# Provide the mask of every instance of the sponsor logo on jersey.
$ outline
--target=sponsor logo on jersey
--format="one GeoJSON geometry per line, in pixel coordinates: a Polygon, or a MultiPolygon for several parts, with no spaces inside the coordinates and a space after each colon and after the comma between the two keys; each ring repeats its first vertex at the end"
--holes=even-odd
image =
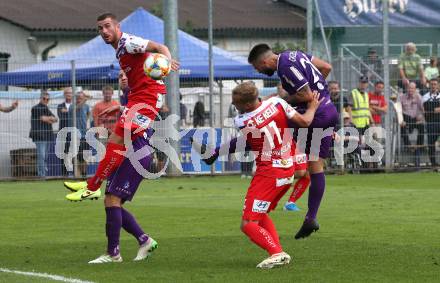
{"type": "Polygon", "coordinates": [[[288,60],[292,62],[296,62],[296,53],[298,52],[294,51],[291,51],[293,52],[289,52],[289,55],[288,60]]]}
{"type": "Polygon", "coordinates": [[[279,112],[278,108],[273,104],[271,103],[251,119],[246,122],[246,125],[249,127],[261,126],[263,124],[268,120],[279,112]]]}
{"type": "Polygon", "coordinates": [[[298,164],[302,164],[307,163],[307,155],[305,154],[297,154],[295,157],[296,160],[294,161],[298,164]]]}
{"type": "Polygon", "coordinates": [[[252,212],[262,213],[266,213],[268,210],[270,206],[271,202],[262,200],[255,199],[253,203],[252,212]]]}
{"type": "Polygon", "coordinates": [[[288,168],[292,166],[293,166],[293,159],[291,156],[290,158],[282,159],[273,159],[272,162],[272,167],[277,168],[288,168]]]}
{"type": "Polygon", "coordinates": [[[130,186],[130,182],[128,181],[127,180],[123,186],[124,189],[128,189],[130,186]]]}

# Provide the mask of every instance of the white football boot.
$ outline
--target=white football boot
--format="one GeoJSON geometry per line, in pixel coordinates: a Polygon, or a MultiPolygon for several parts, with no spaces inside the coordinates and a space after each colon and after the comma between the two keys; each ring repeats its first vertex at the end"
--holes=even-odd
{"type": "Polygon", "coordinates": [[[154,250],[158,248],[158,244],[153,238],[149,237],[146,243],[142,244],[139,248],[137,255],[133,260],[135,261],[139,261],[147,259],[151,255],[154,250]]]}
{"type": "Polygon", "coordinates": [[[102,255],[97,258],[93,260],[88,262],[89,264],[93,264],[110,263],[118,263],[123,261],[123,260],[119,253],[117,256],[111,256],[107,254],[103,255],[102,255]]]}
{"type": "Polygon", "coordinates": [[[291,258],[287,253],[283,252],[272,255],[257,265],[257,268],[266,269],[270,269],[274,267],[279,266],[286,265],[290,263],[291,258]]]}

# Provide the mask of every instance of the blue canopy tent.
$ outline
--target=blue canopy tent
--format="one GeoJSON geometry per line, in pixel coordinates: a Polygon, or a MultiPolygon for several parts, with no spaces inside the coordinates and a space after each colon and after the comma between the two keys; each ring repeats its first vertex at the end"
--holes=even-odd
{"type": "MultiPolygon", "coordinates": [[[[119,69],[119,64],[115,57],[115,50],[103,41],[99,35],[74,50],[45,62],[8,72],[0,73],[0,85],[9,85],[30,87],[35,86],[39,87],[44,86],[70,84],[72,72],[71,62],[75,61],[76,81],[80,83],[84,81],[91,82],[101,82],[116,81],[119,69]]],[[[180,75],[181,79],[208,79],[208,44],[180,30],[178,34],[179,46],[179,60],[181,64],[180,75]]],[[[216,79],[240,79],[267,78],[255,72],[252,66],[247,63],[246,59],[216,47],[213,47],[214,75],[216,79]]],[[[142,8],[138,8],[121,22],[121,29],[125,32],[159,42],[164,42],[164,24],[161,19],[149,13],[142,8]]]]}

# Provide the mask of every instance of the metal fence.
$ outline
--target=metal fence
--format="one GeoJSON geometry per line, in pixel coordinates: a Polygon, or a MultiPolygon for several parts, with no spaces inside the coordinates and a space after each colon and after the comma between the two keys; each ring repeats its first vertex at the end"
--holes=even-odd
{"type": "MultiPolygon", "coordinates": [[[[425,82],[419,74],[415,77],[409,79],[410,84],[405,83],[399,70],[400,57],[405,44],[393,44],[390,48],[389,72],[390,84],[390,100],[378,99],[379,90],[375,95],[375,85],[383,80],[383,58],[380,51],[382,46],[378,44],[349,44],[340,46],[338,57],[333,58],[334,71],[332,76],[339,84],[342,101],[352,101],[352,91],[362,86],[359,80],[362,76],[367,76],[368,82],[365,91],[369,93],[369,102],[370,110],[375,121],[369,126],[379,126],[389,133],[389,140],[383,139],[377,139],[385,147],[387,141],[390,145],[390,151],[384,153],[390,155],[391,163],[389,168],[385,168],[385,157],[379,162],[364,162],[361,155],[370,153],[371,149],[364,142],[359,142],[359,149],[345,157],[347,162],[343,168],[353,172],[391,170],[403,170],[436,169],[439,162],[438,153],[439,149],[440,123],[440,96],[438,96],[438,71],[434,76],[429,69],[432,56],[432,44],[417,45],[417,49],[421,50],[421,62],[423,66],[425,82]],[[387,105],[387,111],[378,110],[377,107],[382,108],[384,101],[387,105]],[[389,124],[384,123],[386,114],[390,117],[389,124]]],[[[341,114],[341,122],[348,121],[341,114]]],[[[333,168],[338,169],[333,162],[329,162],[333,168]]],[[[435,61],[432,69],[438,70],[435,61]]]]}
{"type": "MultiPolygon", "coordinates": [[[[365,75],[368,79],[366,90],[372,97],[369,101],[375,121],[370,125],[383,127],[390,134],[388,139],[375,139],[384,146],[388,143],[389,147],[382,159],[376,162],[366,162],[364,157],[369,155],[372,151],[362,136],[358,137],[359,143],[355,150],[344,155],[342,163],[333,157],[327,161],[328,170],[355,172],[386,170],[414,170],[426,168],[435,168],[440,160],[438,156],[439,147],[438,138],[440,134],[440,101],[434,81],[422,82],[418,74],[414,79],[416,89],[410,89],[402,80],[399,70],[399,59],[405,48],[405,44],[390,44],[389,72],[391,91],[391,99],[386,102],[387,111],[373,109],[382,108],[381,92],[375,95],[375,84],[384,78],[382,44],[343,44],[338,47],[338,55],[331,58],[333,70],[329,79],[338,83],[338,90],[332,95],[336,105],[342,100],[344,111],[340,111],[340,122],[338,128],[345,123],[354,123],[349,119],[343,119],[348,113],[353,89],[359,87],[359,78],[365,75]],[[388,156],[392,162],[387,167],[384,159],[388,156]],[[389,123],[385,124],[385,116],[389,115],[389,123]]],[[[0,84],[0,179],[17,178],[34,178],[38,176],[38,159],[43,151],[48,153],[43,165],[46,177],[77,176],[94,174],[98,162],[87,162],[86,168],[77,168],[75,174],[66,172],[62,161],[55,154],[55,136],[60,129],[64,127],[60,122],[65,111],[66,119],[73,121],[73,112],[70,117],[63,104],[66,100],[63,91],[68,87],[73,87],[76,92],[84,91],[87,95],[86,104],[90,114],[86,118],[83,127],[87,130],[101,123],[93,115],[95,105],[103,99],[103,87],[108,85],[113,87],[113,100],[118,100],[119,86],[116,80],[104,72],[100,78],[96,79],[96,73],[82,73],[79,77],[77,71],[83,64],[101,66],[99,61],[63,62],[52,62],[49,67],[53,70],[46,78],[40,78],[39,82],[32,68],[37,61],[20,61],[17,57],[13,60],[4,61],[0,58],[0,73],[29,68],[22,76],[20,87],[13,79],[0,84]],[[57,121],[43,122],[53,134],[43,145],[35,136],[31,138],[32,113],[32,109],[41,102],[46,105],[57,121]],[[41,92],[49,93],[49,101],[42,101],[41,92]],[[63,76],[70,79],[62,80],[63,76]]],[[[203,79],[181,79],[179,88],[181,117],[180,125],[182,129],[187,131],[193,128],[208,129],[211,123],[221,137],[217,142],[225,141],[237,134],[229,120],[232,115],[230,110],[232,89],[243,80],[216,77],[213,83],[211,104],[208,75],[203,79]]],[[[294,39],[290,45],[286,43],[289,35],[281,34],[259,40],[252,38],[247,43],[236,40],[240,56],[247,53],[243,45],[248,47],[265,40],[278,51],[288,48],[304,48],[304,40],[294,39]]],[[[214,168],[202,167],[201,173],[240,172],[240,164],[230,155],[229,161],[217,163],[214,168]]],[[[190,151],[191,147],[189,138],[183,138],[180,144],[181,148],[180,160],[183,165],[184,173],[193,174],[190,151]]],[[[424,70],[429,67],[431,56],[440,46],[429,44],[417,44],[424,70]]],[[[256,84],[263,97],[276,92],[276,80],[255,80],[256,84]]],[[[165,118],[169,112],[171,103],[166,98],[161,113],[165,118]]],[[[159,154],[156,158],[156,170],[162,166],[164,157],[159,154]]],[[[208,61],[207,56],[200,59],[208,61]]],[[[436,66],[429,71],[431,75],[436,66]]],[[[75,108],[74,98],[71,102],[75,108]]],[[[43,129],[34,128],[37,132],[43,129]]]]}
{"type": "MultiPolygon", "coordinates": [[[[406,170],[428,168],[435,168],[439,161],[438,153],[439,149],[438,137],[440,136],[440,98],[437,94],[436,80],[421,84],[420,80],[415,81],[415,89],[410,91],[410,86],[403,86],[398,70],[398,60],[400,53],[391,54],[390,77],[392,93],[390,101],[385,101],[388,107],[387,111],[373,111],[375,122],[370,126],[380,126],[391,133],[391,151],[384,154],[391,154],[392,165],[386,169],[384,160],[377,162],[365,162],[363,157],[372,151],[365,142],[365,138],[359,137],[359,147],[354,151],[344,155],[344,164],[338,164],[334,158],[329,159],[327,165],[329,170],[354,172],[387,170],[406,170]],[[385,115],[390,115],[390,125],[384,125],[385,115]]],[[[20,88],[13,85],[4,85],[5,90],[0,92],[2,109],[8,113],[1,113],[0,158],[0,179],[38,177],[38,156],[43,150],[47,150],[48,154],[44,162],[46,177],[73,176],[73,173],[66,173],[62,160],[56,157],[54,151],[55,147],[54,136],[43,145],[30,136],[31,130],[33,108],[40,103],[47,103],[40,98],[42,91],[49,93],[48,109],[57,120],[47,124],[55,136],[59,130],[63,104],[66,100],[63,90],[70,85],[52,83],[39,89],[20,88]],[[19,105],[12,111],[17,100],[19,105]]],[[[359,78],[364,75],[368,77],[367,91],[370,96],[370,108],[383,106],[380,97],[381,93],[375,93],[375,84],[383,79],[381,54],[376,54],[374,59],[347,46],[342,46],[340,56],[332,58],[333,67],[332,80],[339,84],[339,90],[333,94],[335,104],[339,103],[338,95],[342,98],[344,111],[340,111],[342,123],[353,123],[348,119],[343,119],[351,100],[352,90],[359,87],[359,78]]],[[[199,128],[209,128],[209,88],[206,80],[183,80],[180,87],[182,119],[181,124],[182,129],[199,128]]],[[[232,88],[240,81],[216,80],[214,85],[213,106],[213,125],[223,137],[220,141],[226,141],[237,133],[226,119],[231,117],[230,110],[232,88]]],[[[98,124],[93,114],[94,106],[103,99],[102,88],[108,85],[114,88],[112,100],[118,100],[118,84],[113,81],[102,81],[98,83],[83,78],[75,83],[76,92],[84,91],[88,97],[85,103],[89,109],[85,127],[88,129],[98,124]]],[[[240,166],[237,161],[221,162],[214,168],[214,172],[240,172],[240,166]]],[[[181,143],[181,164],[190,163],[190,141],[183,139],[181,143]]],[[[263,96],[275,92],[274,81],[256,81],[263,96]]],[[[78,170],[76,176],[93,174],[97,162],[88,162],[86,169],[78,170]]],[[[15,64],[10,63],[9,67],[13,70],[27,64],[15,64]]],[[[160,166],[162,156],[156,156],[156,166],[160,166]]],[[[190,167],[183,166],[188,174],[194,173],[190,167]]],[[[372,50],[378,46],[364,46],[364,50],[372,50]]],[[[168,107],[164,106],[161,114],[167,115],[168,107]]],[[[210,173],[209,168],[205,168],[201,173],[210,173]]],[[[377,139],[381,144],[385,145],[385,139],[377,139]]],[[[422,63],[428,62],[429,58],[425,56],[422,63]]]]}
{"type": "MultiPolygon", "coordinates": [[[[46,178],[67,176],[74,177],[83,177],[93,174],[96,169],[97,163],[103,153],[87,163],[84,168],[74,166],[76,172],[67,171],[61,159],[56,156],[55,149],[56,145],[55,140],[57,134],[63,127],[70,126],[83,127],[85,132],[94,127],[116,122],[114,117],[110,117],[112,121],[103,122],[101,118],[96,115],[104,107],[95,105],[103,103],[105,88],[112,88],[111,99],[112,103],[119,101],[120,89],[117,81],[109,79],[94,80],[76,76],[75,83],[53,83],[49,77],[46,83],[41,83],[37,86],[17,87],[13,82],[2,85],[4,90],[0,92],[0,105],[2,106],[0,114],[0,179],[45,177],[46,178]],[[83,106],[75,106],[78,101],[80,94],[85,95],[86,100],[83,106]],[[44,173],[39,172],[42,153],[48,155],[43,158],[44,166],[44,173]],[[42,116],[54,116],[53,121],[42,121],[42,116]],[[87,108],[83,117],[80,109],[87,108]],[[78,116],[75,120],[73,112],[78,116]],[[50,136],[47,131],[51,132],[50,136]]],[[[210,129],[210,100],[208,83],[206,79],[186,79],[180,81],[180,109],[181,115],[180,126],[181,130],[187,132],[194,128],[201,129],[210,129]]],[[[213,93],[213,124],[217,131],[217,136],[223,136],[225,140],[236,135],[237,131],[228,122],[228,111],[231,104],[231,90],[239,82],[229,80],[215,79],[213,93]]],[[[211,173],[209,166],[202,166],[201,172],[195,172],[191,164],[191,146],[189,138],[185,136],[180,143],[181,148],[180,159],[184,172],[190,174],[211,173]]],[[[217,162],[213,172],[240,172],[240,164],[231,158],[230,162],[217,162]]],[[[82,158],[81,154],[83,150],[91,150],[92,155],[97,155],[96,146],[83,148],[83,141],[74,146],[79,148],[78,164],[81,165],[82,158]]],[[[160,153],[156,153],[153,170],[159,170],[163,166],[165,157],[160,153]]],[[[18,62],[9,62],[8,70],[19,70],[33,64],[18,62]]],[[[165,102],[159,113],[165,119],[170,113],[169,101],[165,95],[165,102]]],[[[58,62],[49,68],[56,70],[73,62],[58,62]]],[[[22,80],[34,81],[34,73],[24,74],[22,80]]],[[[78,63],[73,65],[68,75],[78,72],[73,67],[78,67],[78,63]]],[[[67,75],[61,72],[53,71],[53,77],[67,75]]],[[[101,143],[105,144],[105,139],[98,139],[101,143]]],[[[112,125],[104,125],[110,129],[112,125]]],[[[112,105],[107,101],[107,107],[112,105]]]]}

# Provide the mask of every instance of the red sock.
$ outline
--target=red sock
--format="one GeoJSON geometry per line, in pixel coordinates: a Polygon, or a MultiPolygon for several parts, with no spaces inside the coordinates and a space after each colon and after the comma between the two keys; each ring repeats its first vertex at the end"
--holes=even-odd
{"type": "Polygon", "coordinates": [[[243,231],[250,239],[252,241],[259,246],[264,249],[271,255],[282,252],[282,249],[280,245],[276,243],[276,242],[268,231],[257,224],[257,223],[253,222],[249,222],[243,227],[243,231]]]}
{"type": "Polygon", "coordinates": [[[116,152],[121,151],[125,152],[125,145],[122,145],[114,143],[108,143],[106,149],[106,153],[104,159],[100,161],[97,170],[95,174],[92,178],[88,179],[87,184],[88,190],[95,191],[99,189],[103,181],[116,170],[125,158],[123,154],[116,152]]]}
{"type": "Polygon", "coordinates": [[[277,244],[281,247],[280,240],[274,224],[268,214],[264,214],[263,218],[259,221],[259,226],[260,226],[269,232],[276,243],[277,244]]]}
{"type": "Polygon", "coordinates": [[[294,189],[288,200],[290,202],[296,202],[303,194],[307,189],[310,183],[310,176],[308,175],[306,175],[298,179],[294,185],[294,189]]]}

